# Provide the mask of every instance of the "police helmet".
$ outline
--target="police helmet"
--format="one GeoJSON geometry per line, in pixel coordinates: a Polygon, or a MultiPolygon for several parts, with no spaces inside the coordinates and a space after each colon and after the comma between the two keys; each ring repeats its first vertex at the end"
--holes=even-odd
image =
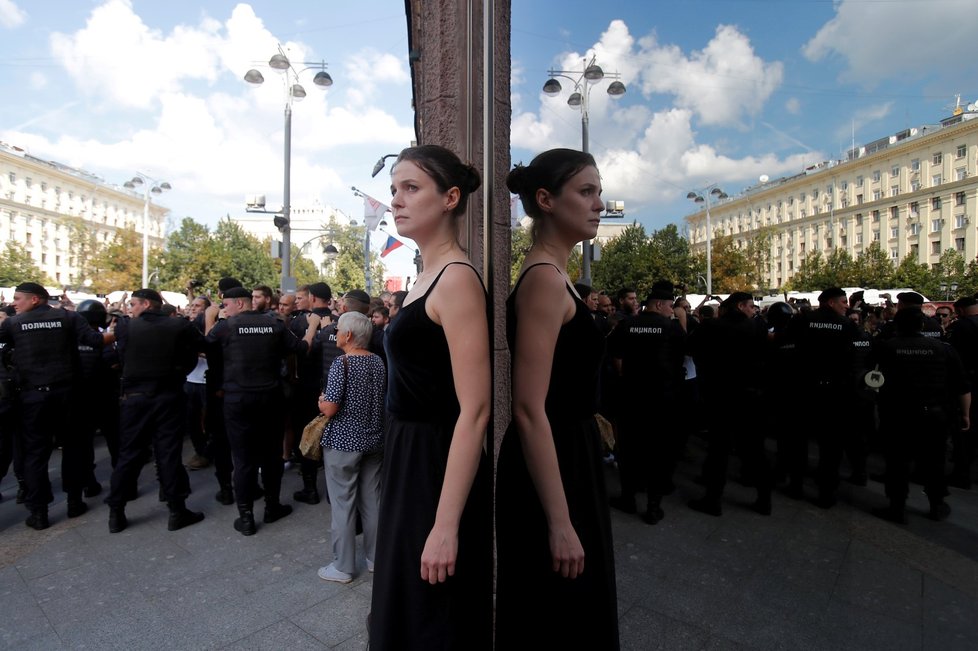
{"type": "Polygon", "coordinates": [[[93,328],[105,327],[107,323],[107,311],[103,303],[97,300],[91,299],[82,301],[77,307],[76,310],[89,324],[93,328]]]}
{"type": "Polygon", "coordinates": [[[784,328],[792,317],[794,313],[791,307],[787,303],[778,301],[772,304],[768,307],[766,316],[768,324],[776,329],[784,328]]]}

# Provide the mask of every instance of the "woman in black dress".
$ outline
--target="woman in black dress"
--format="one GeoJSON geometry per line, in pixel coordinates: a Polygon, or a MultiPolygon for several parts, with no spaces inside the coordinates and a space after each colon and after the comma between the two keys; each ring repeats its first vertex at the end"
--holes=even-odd
{"type": "Polygon", "coordinates": [[[512,356],[512,423],[502,443],[497,469],[496,525],[497,529],[497,648],[556,648],[617,649],[619,645],[611,528],[604,485],[599,434],[594,418],[604,338],[565,272],[567,261],[577,242],[595,237],[602,209],[601,183],[594,159],[587,153],[557,148],[538,155],[528,167],[517,166],[506,180],[510,190],[520,195],[526,213],[534,219],[534,243],[507,303],[507,333],[512,356]]]}
{"type": "Polygon", "coordinates": [[[385,437],[385,461],[372,597],[370,640],[371,649],[490,649],[492,642],[492,573],[491,480],[489,464],[483,445],[491,404],[491,375],[486,291],[457,240],[456,218],[464,212],[468,195],[480,186],[479,173],[442,147],[428,145],[403,150],[392,168],[392,209],[399,234],[415,240],[425,265],[385,334],[388,357],[388,422],[385,437]]]}

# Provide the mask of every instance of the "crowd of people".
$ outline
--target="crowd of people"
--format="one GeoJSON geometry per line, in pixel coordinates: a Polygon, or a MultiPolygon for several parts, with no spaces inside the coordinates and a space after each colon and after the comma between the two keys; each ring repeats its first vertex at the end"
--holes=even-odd
{"type": "Polygon", "coordinates": [[[664,519],[663,497],[675,490],[674,475],[689,438],[682,412],[700,413],[708,447],[702,470],[703,493],[690,507],[720,517],[730,454],[742,457],[742,479],[757,490],[753,510],[769,516],[777,486],[794,499],[806,497],[810,440],[819,444],[813,500],[824,509],[835,505],[843,458],[848,457],[849,482],[866,485],[869,452],[879,446],[886,459],[887,519],[904,523],[910,478],[923,482],[935,521],[948,518],[947,484],[969,488],[975,447],[970,389],[978,374],[978,300],[966,297],[926,318],[919,293],[902,293],[893,306],[870,308],[836,287],[822,291],[817,308],[778,302],[761,312],[745,291],[694,309],[672,282],[656,281],[643,303],[629,287],[610,294],[571,282],[566,263],[576,243],[595,236],[602,209],[600,175],[590,154],[553,149],[512,170],[506,182],[534,221],[533,244],[506,305],[507,338],[512,356],[512,404],[494,407],[513,416],[500,448],[494,481],[485,433],[492,405],[488,294],[458,241],[456,221],[480,183],[479,173],[443,147],[425,146],[404,149],[391,171],[392,208],[399,233],[416,241],[425,266],[411,290],[372,297],[359,288],[337,295],[321,281],[284,294],[223,278],[215,298],[191,295],[187,311],[168,306],[157,291],[142,287],[118,303],[54,301],[39,283],[22,282],[0,317],[0,479],[12,463],[29,528],[46,529],[53,496],[47,466],[54,447],[60,447],[68,518],[80,517],[103,488],[94,473],[94,436],[104,435],[112,467],[106,500],[110,533],[127,529],[126,504],[136,498],[138,476],[153,459],[170,532],[198,524],[205,515],[188,507],[190,471],[214,468],[218,503],[238,508],[233,528],[245,537],[259,533],[255,502],[263,501],[262,525],[274,525],[294,512],[281,493],[283,472],[294,468],[303,479],[292,503],[319,504],[319,476],[325,475],[333,557],[318,573],[322,580],[349,583],[357,572],[356,535],[362,529],[366,570],[374,573],[369,631],[372,648],[510,648],[541,646],[618,649],[618,618],[609,505],[636,514],[645,492],[643,519],[653,525],[664,519]],[[300,449],[302,432],[320,414],[327,422],[313,431],[323,455],[300,449]],[[617,460],[622,491],[609,500],[603,460],[617,460]],[[954,471],[945,477],[947,437],[953,440],[954,471]],[[496,545],[495,611],[493,604],[493,540],[496,545]],[[765,448],[769,436],[778,444],[774,455],[765,448]],[[769,422],[756,426],[762,404],[769,422]],[[187,435],[194,454],[182,458],[187,435]]]}

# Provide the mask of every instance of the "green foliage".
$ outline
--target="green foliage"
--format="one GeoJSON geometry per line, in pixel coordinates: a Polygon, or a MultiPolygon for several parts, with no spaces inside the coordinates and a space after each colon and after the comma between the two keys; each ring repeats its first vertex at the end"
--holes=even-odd
{"type": "Polygon", "coordinates": [[[763,226],[747,242],[745,254],[748,263],[747,280],[748,286],[753,289],[761,291],[771,288],[767,287],[771,265],[771,251],[775,228],[771,226],[763,226]]]}
{"type": "Polygon", "coordinates": [[[868,248],[863,250],[856,259],[854,269],[853,286],[872,288],[892,287],[894,267],[890,259],[880,246],[879,242],[874,241],[868,248]]]}
{"type": "Polygon", "coordinates": [[[515,285],[524,261],[532,245],[532,236],[530,230],[520,227],[511,230],[511,263],[510,274],[511,286],[515,285]]]}
{"type": "Polygon", "coordinates": [[[275,288],[280,285],[279,276],[269,250],[255,237],[249,234],[239,225],[228,218],[220,221],[211,238],[212,251],[211,260],[213,267],[219,278],[229,276],[238,279],[246,289],[261,284],[275,288]]]}
{"type": "Polygon", "coordinates": [[[72,265],[78,269],[72,279],[73,284],[80,285],[86,280],[94,280],[94,274],[93,261],[99,251],[99,247],[96,235],[96,230],[80,218],[75,218],[65,222],[69,232],[69,247],[72,265]]]}
{"type": "MultiPolygon", "coordinates": [[[[749,289],[748,275],[751,269],[751,265],[744,250],[737,247],[732,236],[725,235],[715,237],[711,240],[712,262],[712,293],[727,293],[749,289]]],[[[704,270],[704,277],[706,266],[705,254],[701,254],[697,256],[696,268],[704,270]]]]}
{"type": "MultiPolygon", "coordinates": [[[[142,236],[132,229],[119,229],[112,241],[101,247],[91,260],[92,270],[92,284],[89,290],[96,293],[106,293],[119,289],[132,289],[141,287],[142,277],[142,236]]],[[[159,249],[154,249],[149,252],[150,269],[159,255],[159,249]]]]}
{"type": "MultiPolygon", "coordinates": [[[[364,269],[364,226],[338,225],[332,217],[325,230],[332,233],[332,237],[324,237],[320,241],[323,248],[332,243],[338,251],[336,258],[326,264],[324,279],[335,292],[344,292],[354,289],[366,289],[364,269]]],[[[383,288],[383,268],[378,252],[371,250],[370,255],[370,269],[372,285],[372,294],[378,294],[383,288]]]]}
{"type": "Polygon", "coordinates": [[[895,270],[892,277],[894,287],[905,287],[917,289],[929,297],[924,288],[928,286],[931,276],[931,272],[927,265],[919,262],[912,256],[907,255],[900,263],[895,270]]]}
{"type": "Polygon", "coordinates": [[[214,245],[211,240],[211,235],[206,226],[202,225],[187,217],[182,220],[180,228],[169,235],[165,247],[165,254],[160,263],[159,281],[162,289],[181,292],[185,291],[187,285],[191,280],[203,283],[205,289],[215,293],[220,276],[213,263],[214,245]]]}
{"type": "Polygon", "coordinates": [[[602,248],[601,260],[592,263],[592,287],[612,293],[623,287],[635,287],[639,295],[646,293],[654,281],[655,266],[653,262],[652,245],[642,226],[636,223],[626,228],[615,238],[606,243],[602,248]]]}
{"type": "Polygon", "coordinates": [[[654,266],[652,282],[660,280],[668,280],[676,284],[687,284],[694,278],[695,272],[694,259],[690,251],[688,241],[680,234],[675,224],[669,224],[664,228],[653,232],[650,242],[651,261],[654,266]]]}
{"type": "Polygon", "coordinates": [[[45,285],[52,285],[53,281],[41,271],[34,261],[29,252],[20,245],[9,240],[5,250],[0,253],[0,286],[15,286],[23,282],[33,281],[45,285]]]}
{"type": "Polygon", "coordinates": [[[948,296],[952,300],[964,294],[963,290],[966,283],[966,265],[963,255],[954,249],[946,249],[941,255],[936,268],[930,271],[927,281],[920,287],[914,287],[932,300],[945,300],[948,296]],[[954,285],[958,288],[951,289],[954,285]]]}

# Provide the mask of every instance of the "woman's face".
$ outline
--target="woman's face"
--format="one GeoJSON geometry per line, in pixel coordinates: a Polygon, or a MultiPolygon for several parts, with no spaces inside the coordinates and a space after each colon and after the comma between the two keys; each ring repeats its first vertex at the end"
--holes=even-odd
{"type": "Polygon", "coordinates": [[[573,237],[576,242],[596,237],[601,213],[605,209],[601,197],[601,183],[597,168],[588,165],[568,180],[563,186],[557,196],[542,190],[538,192],[538,199],[541,203],[541,207],[553,217],[553,226],[561,233],[573,237]]]}
{"type": "Polygon", "coordinates": [[[445,193],[440,192],[436,183],[430,176],[414,163],[410,161],[400,161],[396,166],[392,174],[392,200],[391,205],[398,234],[412,239],[443,226],[445,220],[450,219],[449,213],[458,204],[459,192],[458,188],[451,188],[445,193]]]}

